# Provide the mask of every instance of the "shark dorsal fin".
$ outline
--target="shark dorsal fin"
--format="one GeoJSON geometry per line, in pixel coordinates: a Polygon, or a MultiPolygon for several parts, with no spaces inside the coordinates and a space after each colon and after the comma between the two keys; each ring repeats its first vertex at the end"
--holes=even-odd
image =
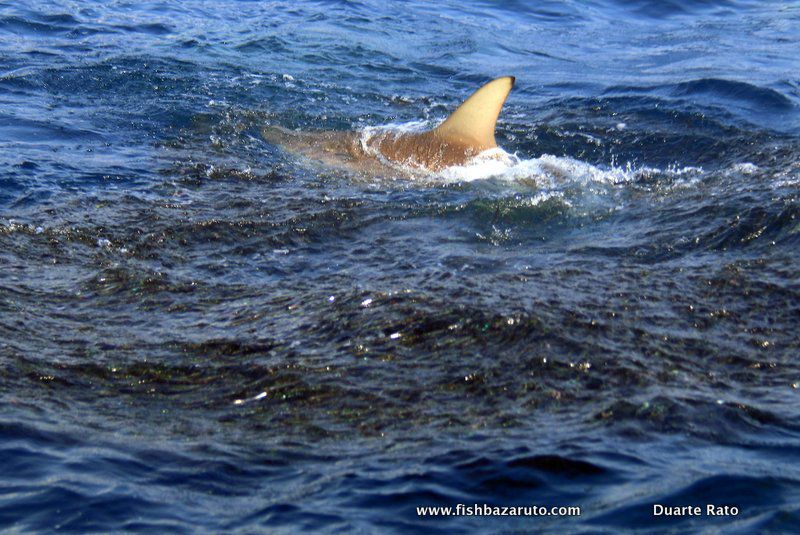
{"type": "Polygon", "coordinates": [[[451,140],[468,145],[479,150],[486,150],[497,146],[494,136],[497,118],[506,99],[515,82],[515,77],[507,76],[492,80],[477,90],[444,122],[435,129],[434,133],[442,139],[451,140]]]}

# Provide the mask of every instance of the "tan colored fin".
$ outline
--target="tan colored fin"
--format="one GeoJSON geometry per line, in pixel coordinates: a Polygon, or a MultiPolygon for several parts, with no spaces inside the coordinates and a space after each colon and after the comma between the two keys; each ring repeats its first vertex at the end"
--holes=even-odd
{"type": "Polygon", "coordinates": [[[461,105],[447,120],[434,130],[435,134],[443,139],[465,144],[480,150],[497,147],[494,134],[497,118],[506,99],[515,82],[515,78],[511,76],[505,76],[491,81],[480,88],[465,101],[461,105]]]}

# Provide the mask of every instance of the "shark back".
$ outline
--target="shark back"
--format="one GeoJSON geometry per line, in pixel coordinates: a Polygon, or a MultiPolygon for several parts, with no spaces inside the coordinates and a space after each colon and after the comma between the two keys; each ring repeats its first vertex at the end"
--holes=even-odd
{"type": "Polygon", "coordinates": [[[490,81],[480,88],[461,104],[452,115],[435,129],[423,132],[412,133],[387,130],[364,139],[356,132],[295,132],[276,127],[265,126],[262,133],[265,139],[288,150],[334,166],[368,170],[385,169],[398,165],[403,168],[436,171],[452,166],[462,165],[485,150],[497,147],[494,134],[498,115],[515,81],[514,77],[508,76],[490,81]]]}

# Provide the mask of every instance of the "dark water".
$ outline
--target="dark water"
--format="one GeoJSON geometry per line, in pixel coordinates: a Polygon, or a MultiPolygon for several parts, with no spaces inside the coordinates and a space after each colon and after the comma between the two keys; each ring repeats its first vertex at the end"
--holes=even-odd
{"type": "Polygon", "coordinates": [[[796,2],[695,1],[491,2],[70,2],[37,1],[0,3],[0,525],[22,531],[402,531],[535,531],[792,532],[800,521],[800,50],[800,8],[796,2]],[[498,126],[498,142],[523,162],[495,178],[417,183],[387,178],[364,181],[299,160],[260,139],[263,123],[306,129],[346,129],[417,120],[438,121],[482,82],[507,73],[518,79],[498,126]],[[580,517],[418,517],[416,506],[461,504],[581,506],[580,517]],[[738,506],[736,517],[652,517],[652,504],[738,506]]]}

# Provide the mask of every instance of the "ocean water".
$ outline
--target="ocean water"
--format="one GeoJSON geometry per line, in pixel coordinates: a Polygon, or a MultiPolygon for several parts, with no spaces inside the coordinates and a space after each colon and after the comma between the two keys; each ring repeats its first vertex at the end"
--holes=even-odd
{"type": "Polygon", "coordinates": [[[609,0],[550,2],[203,1],[161,2],[33,0],[0,3],[0,527],[19,532],[388,532],[779,533],[796,531],[800,518],[800,8],[797,2],[609,0]],[[293,156],[260,137],[264,124],[304,130],[350,130],[392,124],[437,124],[480,84],[503,74],[518,78],[498,123],[497,141],[515,160],[508,166],[477,165],[415,180],[392,176],[358,177],[293,156]],[[578,506],[581,516],[420,516],[417,506],[578,506]],[[653,504],[736,506],[734,516],[652,516],[653,504]]]}

